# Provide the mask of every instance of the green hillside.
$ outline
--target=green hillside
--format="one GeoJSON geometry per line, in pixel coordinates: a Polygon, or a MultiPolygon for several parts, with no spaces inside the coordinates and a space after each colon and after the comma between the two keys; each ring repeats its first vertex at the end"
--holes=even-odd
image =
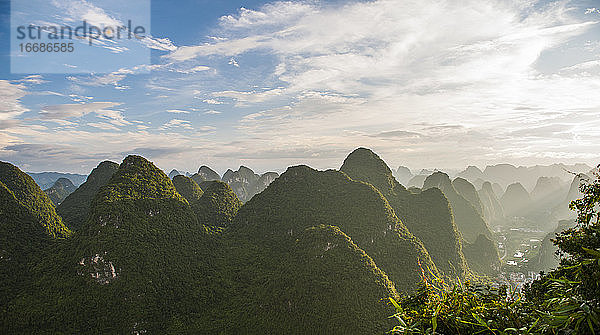
{"type": "Polygon", "coordinates": [[[11,322],[7,324],[4,333],[18,333],[17,329],[29,329],[35,333],[146,333],[164,333],[169,329],[178,329],[181,320],[197,313],[203,314],[211,300],[207,298],[212,284],[211,245],[185,199],[177,193],[169,178],[151,163],[139,156],[129,156],[121,164],[106,186],[102,187],[92,202],[89,219],[75,236],[56,248],[55,252],[48,254],[36,269],[36,289],[20,297],[8,312],[11,322]]]}
{"type": "Polygon", "coordinates": [[[331,170],[320,172],[305,166],[291,167],[265,190],[254,197],[241,208],[232,225],[231,234],[237,234],[253,241],[260,241],[261,245],[294,243],[297,235],[306,229],[319,224],[337,226],[353,240],[360,248],[364,250],[403,292],[409,292],[415,289],[421,275],[419,264],[437,271],[426,250],[418,239],[414,237],[396,216],[385,198],[371,185],[351,180],[343,173],[331,170]]]}
{"type": "Polygon", "coordinates": [[[458,177],[453,180],[452,184],[459,195],[466,199],[475,209],[479,215],[483,216],[483,206],[481,200],[477,191],[474,185],[467,180],[463,178],[458,177]]]}
{"type": "Polygon", "coordinates": [[[57,215],[54,206],[48,197],[33,180],[31,177],[10,163],[0,162],[0,180],[8,190],[12,192],[17,202],[27,210],[47,232],[51,237],[62,238],[69,236],[71,232],[63,223],[61,218],[57,215]]]}
{"type": "Polygon", "coordinates": [[[423,189],[429,189],[434,187],[440,189],[447,198],[451,206],[457,227],[463,236],[467,241],[474,242],[480,234],[491,237],[491,232],[487,224],[472,204],[457,192],[447,174],[440,172],[435,172],[426,179],[423,189]]]}
{"type": "Polygon", "coordinates": [[[209,227],[220,229],[224,228],[230,225],[236,215],[242,204],[230,187],[226,183],[219,181],[205,181],[200,184],[200,187],[204,192],[203,196],[199,199],[196,212],[199,222],[209,227]]]}
{"type": "Polygon", "coordinates": [[[390,169],[382,159],[370,150],[363,148],[359,148],[352,152],[345,160],[340,170],[348,175],[352,179],[369,183],[376,187],[386,198],[396,214],[412,234],[422,241],[437,267],[441,272],[451,277],[465,278],[469,271],[462,250],[462,244],[445,196],[438,189],[432,189],[416,193],[409,192],[395,180],[390,169]]]}
{"type": "MultiPolygon", "coordinates": [[[[223,236],[228,246],[223,251],[229,256],[228,265],[223,271],[231,280],[232,294],[222,304],[220,314],[228,315],[227,319],[220,320],[218,326],[208,332],[234,334],[382,334],[390,329],[391,321],[388,317],[393,310],[389,305],[387,298],[397,296],[394,286],[368,255],[337,227],[320,225],[296,231],[291,239],[283,239],[270,235],[250,240],[243,238],[243,230],[223,236]]],[[[307,222],[305,226],[313,226],[307,222]]]]}
{"type": "MultiPolygon", "coordinates": [[[[39,257],[42,250],[50,244],[51,239],[46,230],[32,213],[16,199],[13,192],[0,181],[0,311],[3,316],[8,303],[17,295],[27,289],[31,277],[30,268],[39,257]]],[[[3,317],[0,317],[0,322],[4,322],[3,317]]]]}
{"type": "Polygon", "coordinates": [[[68,227],[78,231],[87,219],[92,201],[102,186],[107,184],[112,176],[119,169],[119,164],[109,161],[105,161],[100,163],[97,167],[93,169],[85,182],[65,199],[56,209],[57,213],[63,218],[68,227]]]}

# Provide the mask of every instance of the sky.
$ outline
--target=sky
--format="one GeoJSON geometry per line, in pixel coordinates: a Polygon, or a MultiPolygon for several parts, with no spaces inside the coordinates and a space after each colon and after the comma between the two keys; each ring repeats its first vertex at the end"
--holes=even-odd
{"type": "Polygon", "coordinates": [[[496,0],[251,1],[232,0],[122,1],[45,0],[42,15],[57,24],[87,21],[105,25],[133,18],[148,28],[143,39],[118,41],[75,41],[78,54],[62,55],[60,66],[50,66],[42,56],[27,66],[27,55],[19,55],[10,45],[15,33],[10,16],[29,14],[21,6],[25,0],[0,0],[0,158],[30,172],[51,171],[87,173],[104,159],[119,162],[128,154],[141,154],[165,170],[195,171],[204,164],[221,173],[244,164],[258,172],[282,171],[290,165],[305,164],[319,169],[338,168],[354,147],[370,147],[392,167],[455,169],[501,163],[520,165],[563,163],[600,164],[600,0],[574,1],[496,0]]]}

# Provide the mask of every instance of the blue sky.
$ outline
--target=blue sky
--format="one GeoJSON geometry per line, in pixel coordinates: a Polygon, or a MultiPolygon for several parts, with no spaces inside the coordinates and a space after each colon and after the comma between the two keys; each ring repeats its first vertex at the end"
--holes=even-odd
{"type": "MultiPolygon", "coordinates": [[[[260,172],[302,163],[318,168],[337,168],[353,148],[366,145],[380,154],[392,166],[404,165],[414,168],[456,168],[505,162],[520,165],[546,164],[556,162],[598,164],[600,135],[600,1],[535,1],[475,0],[441,2],[430,0],[323,1],[151,1],[151,34],[135,45],[98,43],[93,63],[107,69],[113,56],[125,61],[130,49],[139,64],[128,63],[104,73],[11,74],[9,1],[0,0],[0,160],[10,161],[29,171],[67,171],[87,173],[103,159],[120,162],[126,154],[142,154],[163,168],[193,171],[205,163],[220,172],[243,164],[260,172]],[[142,55],[150,51],[150,65],[142,55]]],[[[117,11],[105,1],[66,0],[58,2],[48,0],[47,17],[73,23],[85,17],[105,23],[135,15],[117,11]]]]}

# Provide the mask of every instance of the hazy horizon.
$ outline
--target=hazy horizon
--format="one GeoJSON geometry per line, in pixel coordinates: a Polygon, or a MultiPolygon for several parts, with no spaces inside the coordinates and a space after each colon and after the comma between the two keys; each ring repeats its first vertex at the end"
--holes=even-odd
{"type": "MultiPolygon", "coordinates": [[[[441,3],[434,1],[229,1],[225,3],[186,0],[177,3],[157,1],[151,3],[151,35],[136,47],[151,49],[151,65],[126,66],[110,73],[11,74],[8,39],[4,39],[0,72],[0,160],[10,162],[28,171],[67,171],[86,174],[102,160],[120,161],[128,154],[140,154],[167,171],[173,168],[192,171],[205,164],[219,172],[245,165],[257,171],[282,171],[288,166],[305,164],[318,169],[337,168],[355,147],[367,147],[376,152],[394,169],[401,165],[414,169],[462,170],[469,165],[483,166],[507,163],[519,166],[584,163],[592,167],[598,165],[600,136],[600,11],[594,1],[452,1],[441,3]]],[[[105,2],[73,0],[45,3],[44,15],[56,24],[86,20],[100,24],[127,21],[127,13],[116,11],[118,0],[105,2]]],[[[97,52],[127,56],[129,46],[101,40],[92,48],[82,42],[78,49],[97,48],[97,52]]],[[[11,35],[9,1],[0,2],[1,37],[11,35]]],[[[103,62],[100,55],[91,62],[103,62]]]]}

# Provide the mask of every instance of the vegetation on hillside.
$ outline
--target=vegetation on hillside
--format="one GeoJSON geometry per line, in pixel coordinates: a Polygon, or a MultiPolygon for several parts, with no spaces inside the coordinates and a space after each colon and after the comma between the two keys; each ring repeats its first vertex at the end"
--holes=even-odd
{"type": "Polygon", "coordinates": [[[446,198],[438,189],[431,189],[423,192],[413,193],[407,190],[395,180],[390,169],[382,159],[369,149],[363,148],[357,148],[345,160],[340,170],[348,175],[352,179],[369,183],[379,190],[387,200],[400,220],[405,224],[409,231],[422,241],[439,270],[448,277],[466,279],[469,275],[469,270],[463,254],[461,241],[446,198]]]}
{"type": "Polygon", "coordinates": [[[31,177],[10,163],[0,162],[0,180],[7,189],[11,191],[18,203],[22,206],[36,219],[40,226],[44,227],[49,235],[54,238],[64,238],[69,236],[71,232],[63,223],[61,218],[57,215],[54,206],[48,197],[33,180],[31,177]]]}
{"type": "Polygon", "coordinates": [[[57,213],[62,217],[68,227],[76,231],[80,229],[87,219],[92,201],[99,191],[101,187],[105,186],[113,175],[119,168],[119,164],[109,161],[105,161],[100,163],[97,167],[93,169],[85,182],[65,199],[56,209],[57,213]]]}
{"type": "Polygon", "coordinates": [[[75,191],[76,188],[70,180],[66,178],[59,178],[54,184],[53,186],[48,189],[44,190],[44,191],[48,196],[54,205],[57,206],[70,194],[75,191]]]}
{"type": "Polygon", "coordinates": [[[597,334],[600,330],[600,181],[597,175],[595,181],[582,184],[581,189],[583,197],[571,203],[571,207],[578,212],[577,225],[560,233],[554,241],[562,258],[559,266],[532,283],[522,294],[502,287],[496,289],[468,284],[451,286],[438,279],[433,281],[425,280],[417,294],[403,299],[397,302],[393,299],[397,312],[394,316],[399,324],[393,328],[392,333],[407,334],[474,334],[478,333],[493,334],[597,334]]]}

